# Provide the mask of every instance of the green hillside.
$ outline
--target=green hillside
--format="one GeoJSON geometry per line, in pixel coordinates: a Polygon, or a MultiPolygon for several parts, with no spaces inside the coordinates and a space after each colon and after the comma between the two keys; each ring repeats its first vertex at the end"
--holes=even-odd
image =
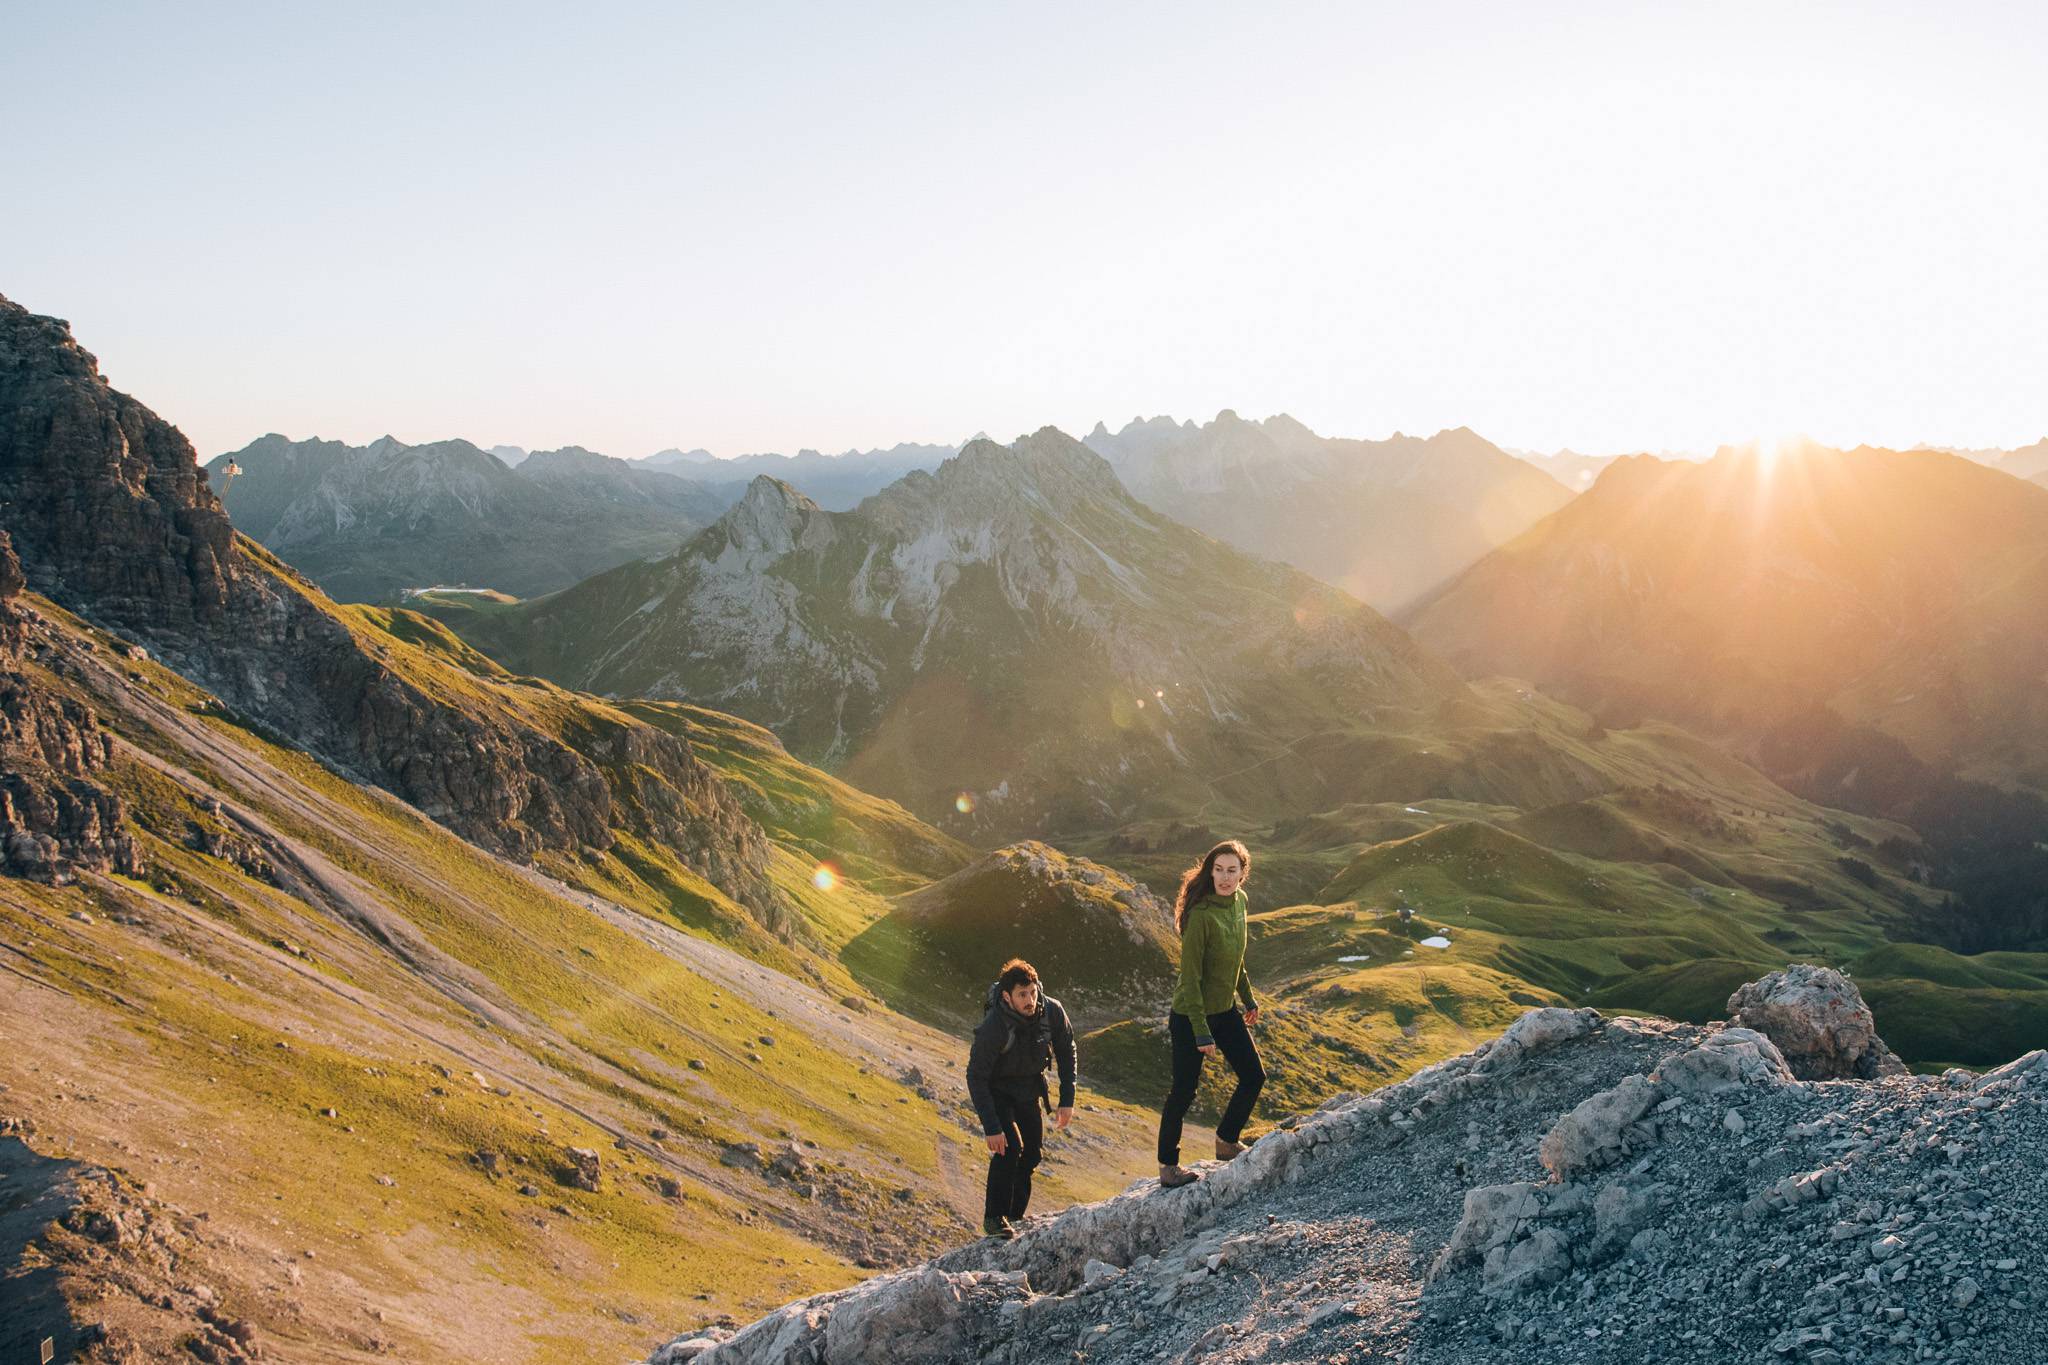
{"type": "MultiPolygon", "coordinates": [[[[623,836],[611,850],[522,868],[481,851],[383,793],[348,781],[226,709],[212,696],[46,602],[35,601],[51,651],[30,676],[99,716],[121,745],[99,780],[123,800],[147,875],[86,874],[67,887],[0,878],[0,940],[20,948],[7,977],[7,1108],[74,1161],[134,1171],[161,1205],[237,1237],[193,1247],[186,1275],[206,1278],[271,1342],[352,1341],[409,1359],[446,1359],[484,1346],[438,1306],[457,1293],[517,1358],[642,1351],[673,1322],[747,1313],[941,1248],[967,1233],[978,1205],[979,1142],[963,1128],[959,1041],[880,1008],[834,955],[835,940],[886,909],[885,891],[919,883],[962,859],[958,846],[899,811],[790,762],[754,727],[701,713],[663,715],[744,786],[746,804],[773,817],[774,878],[799,907],[800,923],[780,937],[666,851],[623,836]],[[263,1289],[268,1254],[318,1262],[289,1295],[263,1289]],[[831,848],[851,870],[836,896],[809,881],[819,848],[831,848]],[[599,1154],[598,1189],[576,1188],[572,1148],[599,1154]],[[771,1158],[796,1142],[786,1173],[743,1156],[749,1142],[771,1158]]],[[[627,715],[552,687],[463,680],[432,623],[359,608],[342,612],[395,669],[441,687],[511,686],[524,719],[593,744],[627,715]]],[[[1055,1148],[1046,1198],[1097,1197],[1122,1186],[1145,1123],[1094,1097],[1082,1124],[1055,1148]]],[[[115,1325],[167,1343],[159,1312],[140,1302],[106,1310],[115,1325]]]]}
{"type": "MultiPolygon", "coordinates": [[[[1355,802],[1262,824],[1152,820],[1079,845],[1169,894],[1190,857],[1220,836],[1244,836],[1254,851],[1252,977],[1275,1006],[1261,1032],[1277,1103],[1305,1104],[1318,1088],[1398,1077],[1463,1047],[1524,1005],[1559,1002],[1698,1020],[1720,1017],[1734,987],[1797,959],[1850,969],[1874,1005],[1884,1037],[1911,1062],[1991,1064],[2048,1042],[2036,954],[1987,954],[1973,959],[1902,941],[1940,896],[1912,876],[1917,836],[1900,825],[1822,808],[1794,797],[1725,752],[1667,724],[1608,731],[1584,714],[1507,679],[1478,684],[1459,725],[1382,742],[1462,770],[1480,750],[1525,758],[1490,773],[1496,789],[1537,793],[1533,809],[1481,799],[1355,802]],[[1442,929],[1448,948],[1420,943],[1442,929]]],[[[1142,1019],[1091,1038],[1101,1080],[1127,1098],[1157,1104],[1166,1071],[1164,1032],[1142,1019]]]]}
{"type": "Polygon", "coordinates": [[[847,947],[845,963],[894,1006],[920,1017],[961,1028],[979,1020],[987,987],[1005,959],[1024,956],[1038,969],[1048,991],[1062,1001],[1079,1028],[1136,1014],[1161,1015],[1171,991],[1178,952],[1169,906],[1115,870],[1068,856],[1041,842],[1007,846],[942,879],[897,898],[888,916],[847,947]]]}

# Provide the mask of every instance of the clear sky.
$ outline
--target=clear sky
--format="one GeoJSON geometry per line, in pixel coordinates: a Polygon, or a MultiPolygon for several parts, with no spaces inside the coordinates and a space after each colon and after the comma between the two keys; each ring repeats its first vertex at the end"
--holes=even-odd
{"type": "Polygon", "coordinates": [[[674,444],[725,453],[937,441],[1147,415],[1291,412],[1326,433],[1368,437],[1466,424],[1506,445],[1600,451],[1690,447],[1799,430],[1835,443],[2018,445],[2048,433],[2048,5],[1831,3],[1068,5],[13,5],[0,28],[0,294],[69,319],[115,382],[182,426],[205,456],[265,433],[586,446],[629,457],[674,444]]]}

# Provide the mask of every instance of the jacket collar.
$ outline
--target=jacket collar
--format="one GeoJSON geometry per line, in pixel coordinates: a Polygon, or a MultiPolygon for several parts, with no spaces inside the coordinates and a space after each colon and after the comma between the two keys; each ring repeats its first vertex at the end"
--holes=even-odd
{"type": "Polygon", "coordinates": [[[1023,1025],[1035,1025],[1048,1017],[1047,998],[1041,989],[1038,1011],[1031,1015],[1022,1015],[1011,1006],[998,981],[992,984],[988,999],[989,1008],[999,1011],[1006,1020],[1023,1025]]]}

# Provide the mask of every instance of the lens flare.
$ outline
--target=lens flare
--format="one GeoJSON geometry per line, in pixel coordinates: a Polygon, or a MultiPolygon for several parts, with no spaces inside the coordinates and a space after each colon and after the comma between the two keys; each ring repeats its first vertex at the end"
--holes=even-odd
{"type": "Polygon", "coordinates": [[[954,805],[957,812],[963,815],[972,814],[976,807],[976,801],[973,794],[963,790],[957,794],[954,800],[954,805]]]}
{"type": "Polygon", "coordinates": [[[829,892],[836,890],[840,882],[840,873],[831,863],[820,863],[815,869],[811,878],[813,886],[820,891],[829,892]]]}

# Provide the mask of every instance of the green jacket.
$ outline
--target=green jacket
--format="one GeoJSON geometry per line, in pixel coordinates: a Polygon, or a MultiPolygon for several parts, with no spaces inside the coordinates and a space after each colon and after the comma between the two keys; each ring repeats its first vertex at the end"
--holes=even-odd
{"type": "Polygon", "coordinates": [[[1212,895],[1189,907],[1186,925],[1182,934],[1179,979],[1170,1008],[1195,1022],[1198,1034],[1206,1038],[1205,1017],[1230,1010],[1234,992],[1248,1009],[1256,1006],[1245,965],[1248,936],[1248,901],[1241,888],[1228,900],[1212,895]]]}

